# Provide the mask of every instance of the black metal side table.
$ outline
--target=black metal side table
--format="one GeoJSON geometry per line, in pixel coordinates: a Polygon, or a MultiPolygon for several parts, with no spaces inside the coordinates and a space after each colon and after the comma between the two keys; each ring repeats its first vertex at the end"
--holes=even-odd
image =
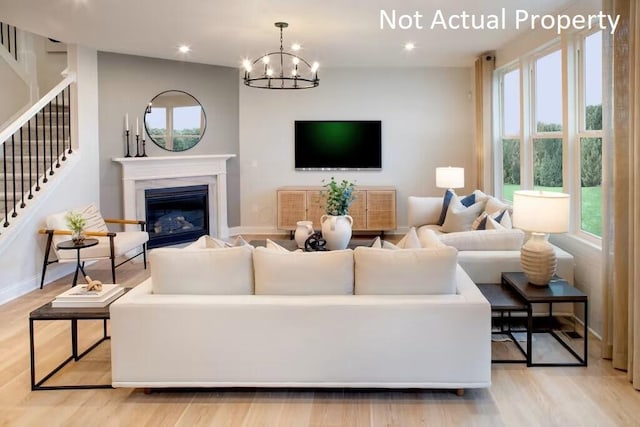
{"type": "Polygon", "coordinates": [[[57,245],[57,249],[62,250],[77,250],[77,262],[73,280],[72,285],[74,288],[77,284],[78,274],[79,269],[81,271],[84,277],[86,277],[86,274],[84,270],[84,262],[81,263],[80,258],[80,250],[90,247],[95,246],[99,243],[98,239],[91,238],[87,238],[82,241],[78,242],[71,240],[63,241],[57,245]]]}
{"type": "MultiPolygon", "coordinates": [[[[67,385],[43,385],[71,361],[78,361],[104,341],[110,339],[107,328],[107,322],[110,318],[110,314],[109,307],[111,303],[104,307],[91,308],[87,307],[52,307],[52,301],[32,311],[29,315],[30,349],[31,387],[32,390],[90,389],[103,388],[112,388],[111,384],[89,384],[67,385]],[[49,373],[43,376],[41,380],[36,380],[36,357],[34,331],[34,323],[37,321],[54,321],[57,320],[69,320],[71,324],[71,355],[49,373]],[[102,337],[80,353],[78,347],[78,320],[103,320],[103,333],[102,337]]],[[[131,290],[131,288],[125,288],[125,293],[131,290]]]]}
{"type": "Polygon", "coordinates": [[[555,276],[547,286],[537,286],[529,284],[524,273],[517,272],[502,273],[502,283],[512,289],[526,302],[527,308],[527,366],[587,366],[588,358],[588,296],[578,289],[570,285],[567,281],[555,276]],[[551,327],[544,329],[533,330],[533,317],[532,308],[533,304],[548,304],[549,311],[548,320],[549,326],[551,322],[553,313],[553,304],[562,302],[583,303],[584,307],[583,354],[579,354],[560,337],[551,327]],[[532,352],[532,337],[534,333],[548,333],[577,360],[577,363],[558,363],[534,362],[532,352]]]}

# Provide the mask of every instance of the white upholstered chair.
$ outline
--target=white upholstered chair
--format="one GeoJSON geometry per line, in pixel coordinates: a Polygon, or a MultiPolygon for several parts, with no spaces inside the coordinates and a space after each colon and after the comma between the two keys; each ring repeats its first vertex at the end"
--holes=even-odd
{"type": "MultiPolygon", "coordinates": [[[[81,262],[93,260],[109,259],[111,263],[112,277],[113,283],[116,283],[115,269],[121,265],[140,255],[143,256],[144,267],[146,270],[146,244],[149,238],[148,234],[145,230],[145,221],[118,219],[104,219],[94,203],[82,208],[72,210],[82,214],[86,220],[85,233],[87,237],[99,239],[97,245],[79,250],[81,262]],[[107,227],[107,223],[116,224],[135,224],[140,226],[140,231],[133,231],[111,232],[107,227]],[[117,264],[115,263],[116,257],[127,256],[125,260],[117,264]],[[139,248],[139,252],[131,256],[126,255],[139,248]]],[[[40,288],[42,289],[46,271],[48,265],[57,262],[76,262],[76,251],[64,250],[58,250],[57,245],[62,242],[71,238],[71,232],[67,226],[66,217],[68,211],[63,211],[46,217],[46,229],[42,229],[38,232],[47,236],[46,248],[44,258],[40,288]],[[56,259],[49,260],[50,250],[53,249],[56,259]]]]}

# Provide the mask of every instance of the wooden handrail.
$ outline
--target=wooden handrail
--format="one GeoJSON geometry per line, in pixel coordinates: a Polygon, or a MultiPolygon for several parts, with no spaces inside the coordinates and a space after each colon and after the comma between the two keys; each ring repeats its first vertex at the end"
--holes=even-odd
{"type": "MultiPolygon", "coordinates": [[[[44,229],[39,229],[38,233],[41,234],[64,235],[70,235],[73,233],[69,230],[44,229]]],[[[113,232],[89,231],[84,231],[85,236],[102,237],[115,237],[117,233],[113,232]]]]}
{"type": "Polygon", "coordinates": [[[105,223],[124,224],[129,224],[142,225],[146,224],[146,221],[138,220],[118,219],[108,219],[104,218],[105,223]]]}

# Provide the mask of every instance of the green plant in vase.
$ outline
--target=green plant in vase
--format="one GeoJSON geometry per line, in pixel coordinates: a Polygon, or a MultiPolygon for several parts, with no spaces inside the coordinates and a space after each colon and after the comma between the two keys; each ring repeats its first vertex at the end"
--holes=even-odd
{"type": "Polygon", "coordinates": [[[78,212],[71,211],[66,214],[65,218],[68,227],[72,232],[72,240],[77,243],[81,243],[85,238],[84,228],[86,225],[86,220],[82,214],[78,212]]]}
{"type": "Polygon", "coordinates": [[[321,196],[326,198],[325,210],[326,214],[321,217],[322,231],[323,238],[325,239],[329,250],[347,249],[352,233],[353,218],[348,213],[349,208],[355,199],[355,184],[343,179],[339,184],[332,176],[330,181],[324,185],[325,190],[321,191],[321,196]]]}
{"type": "Polygon", "coordinates": [[[354,188],[355,190],[355,184],[346,180],[342,180],[339,184],[335,180],[332,176],[331,180],[322,186],[326,189],[321,192],[322,197],[326,194],[326,200],[325,211],[327,215],[339,216],[348,214],[348,210],[355,199],[354,188]]]}

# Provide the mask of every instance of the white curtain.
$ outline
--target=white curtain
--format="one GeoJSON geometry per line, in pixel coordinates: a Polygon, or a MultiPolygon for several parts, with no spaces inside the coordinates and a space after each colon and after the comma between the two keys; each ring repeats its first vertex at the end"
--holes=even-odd
{"type": "MultiPolygon", "coordinates": [[[[613,66],[609,76],[606,69],[604,75],[613,84],[612,109],[613,113],[603,146],[605,198],[604,209],[606,227],[603,240],[604,273],[607,286],[605,292],[605,321],[603,347],[603,357],[611,359],[614,368],[626,370],[634,388],[640,389],[640,27],[640,6],[638,0],[606,0],[605,5],[609,13],[620,14],[620,22],[612,40],[605,44],[605,56],[609,47],[612,54],[613,66]]],[[[604,120],[606,127],[607,119],[605,115],[604,120]]]]}

